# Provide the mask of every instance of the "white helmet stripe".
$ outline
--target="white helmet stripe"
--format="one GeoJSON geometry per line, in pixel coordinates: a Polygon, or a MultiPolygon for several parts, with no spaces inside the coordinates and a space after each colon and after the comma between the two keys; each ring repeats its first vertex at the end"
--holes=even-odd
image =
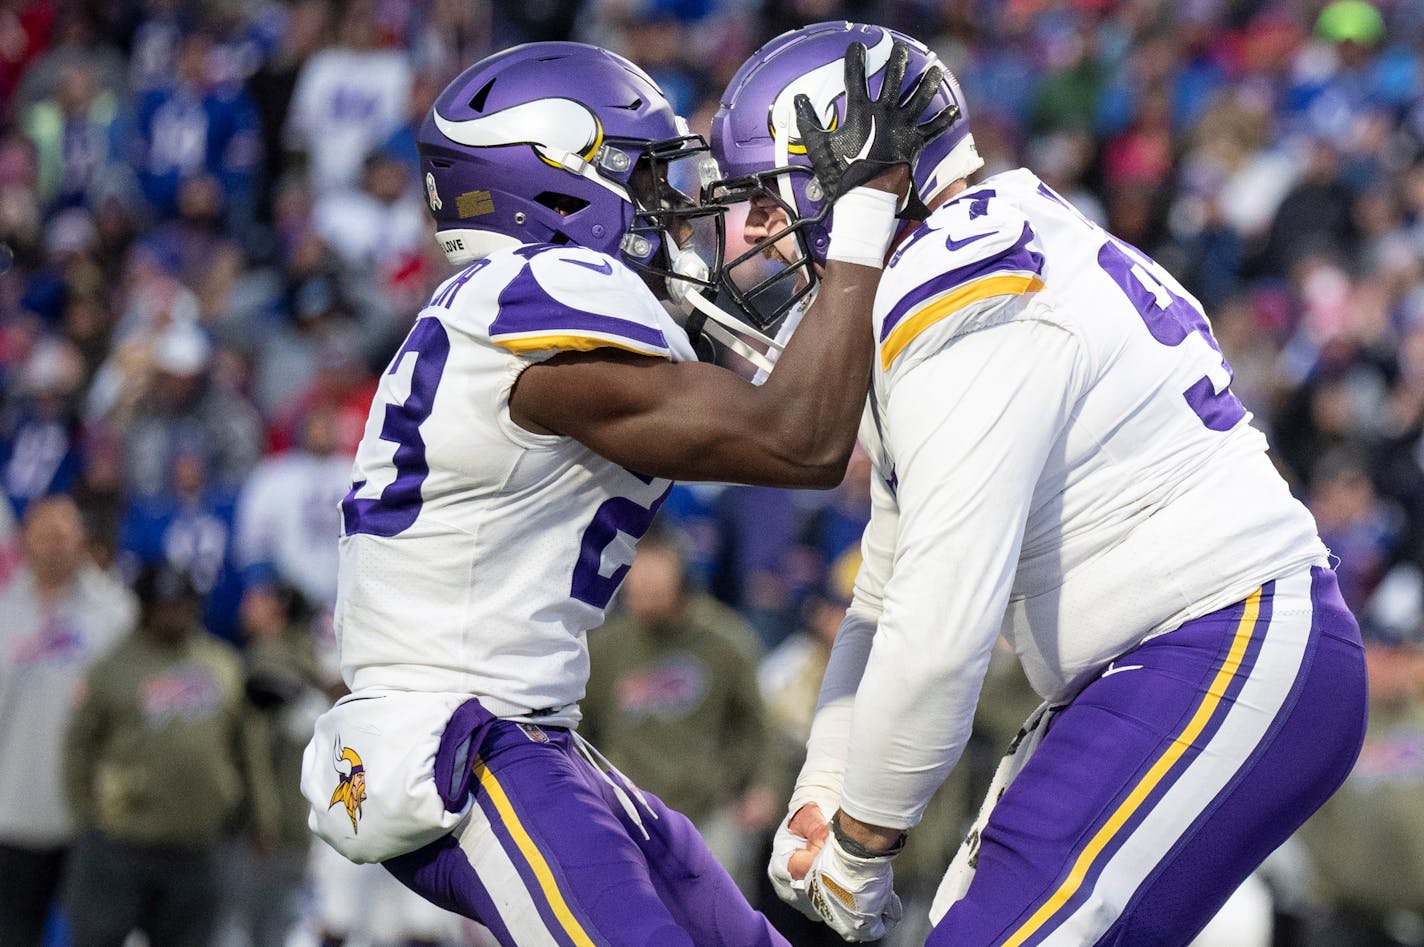
{"type": "Polygon", "coordinates": [[[581,103],[565,98],[544,98],[467,120],[451,120],[434,111],[434,120],[441,133],[454,142],[471,147],[493,147],[517,144],[528,144],[543,150],[547,148],[580,155],[587,153],[599,139],[599,124],[593,113],[581,103]]]}
{"type": "MultiPolygon", "coordinates": [[[[843,59],[836,59],[799,76],[785,87],[773,101],[770,112],[772,128],[778,131],[785,129],[786,145],[790,145],[793,140],[800,143],[793,100],[799,94],[806,94],[823,125],[828,125],[834,116],[834,103],[845,91],[843,59]]],[[[881,30],[880,39],[866,53],[866,77],[871,77],[884,68],[889,58],[894,41],[888,30],[881,30]]]]}

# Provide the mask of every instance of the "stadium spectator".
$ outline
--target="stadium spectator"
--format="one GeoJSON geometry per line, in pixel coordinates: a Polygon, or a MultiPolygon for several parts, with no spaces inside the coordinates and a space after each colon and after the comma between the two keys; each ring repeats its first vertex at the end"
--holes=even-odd
{"type": "Polygon", "coordinates": [[[336,43],[312,55],[300,70],[287,118],[285,138],[288,149],[305,155],[310,183],[317,194],[357,185],[365,158],[404,122],[413,79],[409,58],[402,50],[380,47],[374,0],[343,0],[337,6],[336,43]]]}
{"type": "Polygon", "coordinates": [[[255,408],[237,392],[224,386],[211,370],[213,347],[204,331],[190,318],[175,317],[170,309],[166,317],[171,323],[151,333],[136,334],[121,342],[91,389],[91,413],[98,403],[98,418],[112,424],[123,440],[125,477],[128,490],[139,496],[153,496],[170,487],[165,477],[177,445],[201,444],[213,483],[228,489],[236,488],[260,457],[262,425],[255,408]]]}
{"type": "Polygon", "coordinates": [[[166,482],[170,488],[151,497],[134,496],[126,511],[119,540],[119,551],[131,559],[126,564],[132,572],[165,564],[188,575],[204,603],[202,615],[205,628],[216,636],[234,642],[238,641],[237,610],[242,587],[234,560],[235,495],[212,484],[208,479],[206,449],[198,442],[176,444],[166,482]]]}
{"type": "Polygon", "coordinates": [[[761,837],[780,814],[783,791],[776,738],[769,727],[755,678],[759,649],[755,634],[735,613],[688,585],[680,535],[662,532],[645,535],[622,586],[620,611],[589,636],[591,668],[580,730],[639,786],[649,789],[692,820],[722,864],[745,891],[753,886],[760,867],[750,863],[761,837]]]}
{"type": "Polygon", "coordinates": [[[65,897],[75,944],[118,945],[135,929],[143,930],[153,944],[204,947],[211,935],[219,899],[216,857],[221,840],[245,808],[253,831],[270,841],[275,811],[273,779],[261,736],[245,698],[243,662],[233,647],[209,636],[199,623],[200,597],[186,575],[165,564],[143,572],[135,586],[143,610],[137,630],[90,670],[83,694],[68,727],[65,744],[65,785],[77,822],[84,830],[67,865],[65,897]]]}
{"type": "Polygon", "coordinates": [[[37,499],[27,510],[21,541],[22,552],[17,571],[0,588],[0,742],[0,896],[0,940],[21,947],[38,944],[75,834],[75,824],[63,794],[61,774],[63,734],[87,669],[130,630],[136,611],[131,593],[88,560],[83,523],[74,502],[65,496],[37,499]]]}
{"type": "Polygon", "coordinates": [[[232,839],[225,848],[223,871],[225,904],[221,935],[257,947],[281,947],[300,921],[302,890],[312,838],[306,823],[307,806],[298,788],[302,751],[310,735],[314,719],[323,707],[331,683],[319,666],[309,625],[309,607],[290,586],[268,585],[250,590],[242,599],[240,620],[247,672],[246,695],[259,718],[273,778],[277,805],[272,844],[261,848],[249,839],[232,839]]]}
{"type": "Polygon", "coordinates": [[[1366,644],[1371,699],[1369,726],[1360,758],[1341,790],[1303,827],[1301,837],[1312,854],[1319,894],[1332,912],[1310,936],[1310,947],[1349,947],[1366,944],[1382,947],[1404,947],[1424,942],[1424,653],[1414,628],[1406,640],[1377,639],[1366,644]]]}
{"type": "Polygon", "coordinates": [[[76,62],[66,66],[61,73],[55,94],[31,104],[23,118],[24,133],[36,150],[39,175],[38,197],[48,207],[78,206],[86,202],[90,189],[110,166],[120,160],[126,143],[118,99],[113,91],[99,87],[97,71],[92,63],[76,62]]]}
{"type": "MultiPolygon", "coordinates": [[[[412,162],[390,151],[378,150],[366,158],[359,187],[332,191],[317,197],[314,208],[314,228],[348,271],[369,273],[394,310],[418,307],[426,300],[409,298],[409,276],[420,269],[433,241],[430,221],[420,192],[413,186],[412,162]]],[[[424,291],[419,280],[416,289],[424,291]]]]}
{"type": "Polygon", "coordinates": [[[337,547],[329,538],[338,534],[341,502],[351,488],[351,456],[338,452],[337,414],[331,406],[319,405],[304,419],[300,446],[262,461],[247,480],[238,502],[236,521],[237,561],[249,588],[275,581],[295,588],[314,608],[327,609],[336,599],[337,547]]]}
{"type": "Polygon", "coordinates": [[[177,214],[183,183],[198,175],[212,175],[219,183],[230,229],[240,234],[252,217],[252,184],[261,159],[256,110],[242,87],[211,73],[209,59],[215,38],[204,29],[194,29],[181,36],[174,68],[164,83],[142,93],[135,104],[136,122],[142,157],[136,164],[144,195],[161,218],[177,214]]]}
{"type": "Polygon", "coordinates": [[[81,359],[74,345],[52,335],[38,341],[20,370],[8,408],[0,418],[0,481],[5,496],[20,515],[32,500],[53,493],[67,493],[73,489],[79,470],[77,399],[83,380],[81,359]]]}
{"type": "Polygon", "coordinates": [[[123,54],[102,30],[90,9],[85,4],[59,4],[55,14],[52,42],[43,49],[23,72],[11,107],[20,115],[34,103],[54,96],[61,85],[67,69],[76,64],[84,64],[94,70],[99,88],[110,90],[122,100],[128,94],[127,63],[123,54]]]}

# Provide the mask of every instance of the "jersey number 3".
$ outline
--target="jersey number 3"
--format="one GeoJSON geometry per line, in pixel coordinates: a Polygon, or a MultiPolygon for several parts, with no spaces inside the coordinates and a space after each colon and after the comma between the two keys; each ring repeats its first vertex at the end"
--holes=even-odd
{"type": "Polygon", "coordinates": [[[391,538],[412,526],[419,515],[422,502],[422,487],[430,472],[420,426],[430,417],[436,392],[450,352],[450,343],[446,329],[439,319],[427,317],[419,320],[392,361],[381,386],[387,399],[379,439],[396,445],[392,461],[397,476],[381,490],[378,498],[362,498],[357,495],[368,485],[366,480],[356,482],[341,504],[346,535],[362,533],[391,538]],[[409,390],[402,400],[391,399],[389,389],[399,386],[408,380],[409,390]]]}

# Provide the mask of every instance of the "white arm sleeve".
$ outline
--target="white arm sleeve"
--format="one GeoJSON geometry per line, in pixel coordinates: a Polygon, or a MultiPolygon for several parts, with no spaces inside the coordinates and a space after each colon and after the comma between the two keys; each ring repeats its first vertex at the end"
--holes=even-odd
{"type": "Polygon", "coordinates": [[[825,672],[807,746],[807,757],[793,793],[792,812],[811,795],[835,799],[840,795],[842,774],[850,733],[852,705],[868,657],[880,612],[883,592],[893,559],[898,516],[894,497],[885,484],[880,470],[871,472],[871,517],[862,539],[862,562],[856,576],[852,602],[839,628],[825,672]]]}
{"type": "Polygon", "coordinates": [[[892,576],[885,586],[882,611],[865,671],[855,697],[840,807],[855,819],[891,829],[916,825],[928,801],[963,752],[994,640],[999,635],[1038,478],[1070,415],[1085,374],[1079,341],[1064,329],[1041,322],[1017,322],[965,335],[901,377],[892,389],[886,413],[886,432],[896,464],[900,518],[892,576]]]}

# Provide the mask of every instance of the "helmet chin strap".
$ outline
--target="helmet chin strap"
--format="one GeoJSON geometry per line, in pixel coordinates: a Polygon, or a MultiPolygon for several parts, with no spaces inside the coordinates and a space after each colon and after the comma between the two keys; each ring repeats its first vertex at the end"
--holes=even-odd
{"type": "Polygon", "coordinates": [[[687,316],[695,309],[705,317],[702,331],[753,365],[761,373],[769,373],[781,346],[774,340],[723,310],[704,295],[701,285],[709,280],[710,272],[708,266],[695,251],[676,246],[670,239],[666,241],[673,272],[687,278],[670,277],[665,280],[670,300],[687,316]],[[739,333],[767,346],[766,354],[749,344],[735,333],[739,333]]]}
{"type": "Polygon", "coordinates": [[[752,328],[745,323],[726,313],[699,292],[694,292],[688,297],[689,303],[707,318],[702,330],[709,336],[727,347],[754,366],[760,372],[770,373],[776,361],[739,338],[727,325],[735,326],[735,331],[743,333],[767,345],[770,352],[775,346],[774,340],[752,328]]]}

